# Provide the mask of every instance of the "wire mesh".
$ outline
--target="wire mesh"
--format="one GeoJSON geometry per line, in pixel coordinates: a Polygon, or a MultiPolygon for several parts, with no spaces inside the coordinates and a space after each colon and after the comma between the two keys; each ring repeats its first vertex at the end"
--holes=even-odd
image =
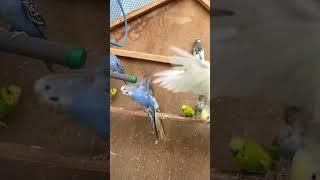
{"type": "MultiPolygon", "coordinates": [[[[147,5],[156,1],[157,0],[120,0],[121,3],[124,9],[125,14],[127,14],[134,11],[139,9],[147,5]]],[[[111,0],[110,3],[110,20],[111,22],[121,17],[122,17],[122,13],[118,3],[117,0],[111,0]]]]}

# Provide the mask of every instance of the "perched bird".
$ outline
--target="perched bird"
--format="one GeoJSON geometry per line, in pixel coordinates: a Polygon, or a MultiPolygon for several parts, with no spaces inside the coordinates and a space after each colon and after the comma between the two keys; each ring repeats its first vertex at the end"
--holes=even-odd
{"type": "Polygon", "coordinates": [[[209,121],[210,117],[210,114],[208,110],[207,109],[203,109],[200,113],[200,119],[205,122],[209,122],[210,120],[209,121]]]}
{"type": "Polygon", "coordinates": [[[139,82],[134,85],[125,85],[121,87],[121,92],[126,95],[130,97],[139,104],[146,108],[147,111],[151,122],[154,129],[157,137],[157,139],[163,140],[167,137],[165,137],[165,133],[160,120],[158,116],[157,115],[157,109],[159,109],[159,106],[155,98],[154,98],[152,89],[151,89],[149,76],[144,76],[144,78],[139,82]]]}
{"type": "Polygon", "coordinates": [[[10,27],[9,31],[10,30],[14,31],[16,33],[25,33],[29,35],[30,36],[40,38],[47,39],[48,35],[47,36],[46,24],[43,18],[40,13],[38,5],[35,0],[1,0],[0,3],[0,12],[2,16],[4,16],[5,19],[10,27]]]}
{"type": "Polygon", "coordinates": [[[112,101],[113,96],[115,96],[117,92],[117,89],[113,88],[111,88],[110,91],[110,104],[112,101]]]}
{"type": "Polygon", "coordinates": [[[249,173],[260,173],[265,174],[269,172],[273,167],[276,161],[278,160],[275,152],[257,143],[252,139],[244,137],[233,137],[229,143],[229,147],[231,151],[234,158],[237,162],[242,171],[249,173]]]}
{"type": "Polygon", "coordinates": [[[290,176],[291,180],[316,180],[320,178],[320,158],[319,154],[320,150],[320,146],[319,143],[308,141],[308,142],[304,148],[299,150],[295,155],[291,166],[291,174],[290,176]]]}
{"type": "Polygon", "coordinates": [[[106,61],[105,57],[102,57],[99,62],[95,70],[90,72],[83,72],[51,75],[43,77],[36,82],[34,88],[36,93],[39,97],[40,101],[46,104],[62,110],[71,114],[74,120],[89,128],[105,141],[109,141],[109,108],[106,107],[108,101],[109,81],[106,71],[106,61]]]}
{"type": "Polygon", "coordinates": [[[157,73],[153,75],[157,77],[153,82],[166,89],[175,93],[187,92],[191,92],[194,94],[199,96],[199,100],[205,105],[205,109],[210,113],[210,63],[205,60],[200,61],[190,54],[178,48],[172,47],[171,49],[178,55],[170,57],[170,64],[176,65],[170,70],[163,71],[157,73]]]}
{"type": "Polygon", "coordinates": [[[7,127],[6,119],[14,107],[19,103],[22,91],[20,87],[15,85],[9,85],[9,86],[1,88],[0,91],[0,126],[3,127],[7,127]]]}
{"type": "Polygon", "coordinates": [[[188,117],[192,117],[196,114],[196,110],[190,105],[186,104],[183,104],[182,107],[182,111],[184,115],[188,117]]]}
{"type": "MultiPolygon", "coordinates": [[[[12,38],[22,34],[26,34],[29,36],[38,38],[47,39],[48,37],[46,26],[46,23],[44,19],[40,14],[39,7],[35,0],[0,0],[0,14],[3,16],[7,23],[9,31],[13,32],[12,38]]],[[[52,68],[53,64],[47,62],[47,68],[50,72],[54,72],[52,68]]],[[[0,28],[3,30],[5,28],[0,28]]]]}
{"type": "MultiPolygon", "coordinates": [[[[114,73],[125,74],[125,71],[123,66],[118,58],[114,55],[110,53],[110,71],[111,69],[114,73]]],[[[127,84],[124,80],[123,82],[126,84],[127,84]]]]}
{"type": "Polygon", "coordinates": [[[285,160],[290,161],[292,160],[296,152],[304,147],[304,140],[303,136],[300,131],[298,131],[289,126],[284,127],[275,138],[273,142],[275,149],[281,158],[285,160]]]}
{"type": "Polygon", "coordinates": [[[194,44],[193,53],[193,54],[196,58],[200,60],[204,60],[204,49],[202,48],[201,41],[200,39],[197,39],[194,44]]]}

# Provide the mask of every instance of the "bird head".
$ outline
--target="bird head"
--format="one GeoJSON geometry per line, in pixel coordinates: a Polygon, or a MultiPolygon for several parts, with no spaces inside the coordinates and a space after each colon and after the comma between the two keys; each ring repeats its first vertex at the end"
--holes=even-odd
{"type": "Polygon", "coordinates": [[[185,110],[187,107],[187,105],[183,104],[182,106],[182,110],[185,110]]]}
{"type": "Polygon", "coordinates": [[[230,150],[233,155],[233,156],[237,156],[240,152],[245,150],[245,139],[243,138],[238,137],[235,137],[231,138],[229,145],[230,150]]]}
{"type": "Polygon", "coordinates": [[[130,96],[130,94],[131,94],[128,86],[126,85],[122,86],[120,89],[122,93],[122,94],[130,96]]]}
{"type": "Polygon", "coordinates": [[[22,91],[20,87],[15,85],[9,85],[9,86],[1,88],[1,96],[5,101],[8,105],[13,106],[17,104],[20,98],[22,91]]]}
{"type": "Polygon", "coordinates": [[[113,88],[111,88],[110,92],[113,96],[114,95],[117,93],[117,89],[113,88]]]}

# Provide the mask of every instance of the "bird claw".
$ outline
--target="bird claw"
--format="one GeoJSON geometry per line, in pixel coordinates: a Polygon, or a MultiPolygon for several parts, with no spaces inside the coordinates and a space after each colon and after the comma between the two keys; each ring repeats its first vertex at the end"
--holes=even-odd
{"type": "Polygon", "coordinates": [[[50,63],[46,63],[46,67],[49,72],[54,73],[53,66],[54,65],[50,63]]]}
{"type": "Polygon", "coordinates": [[[14,34],[9,38],[13,39],[17,37],[18,36],[24,35],[27,36],[27,33],[23,32],[24,31],[18,32],[20,31],[16,31],[12,33],[14,34]]]}

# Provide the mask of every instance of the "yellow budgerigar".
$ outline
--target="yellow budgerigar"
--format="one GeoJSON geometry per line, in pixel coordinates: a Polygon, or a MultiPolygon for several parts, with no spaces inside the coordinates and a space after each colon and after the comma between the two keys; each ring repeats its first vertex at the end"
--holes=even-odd
{"type": "Polygon", "coordinates": [[[18,103],[19,102],[22,91],[20,87],[15,85],[8,85],[10,86],[2,87],[0,90],[0,126],[5,127],[7,126],[6,118],[7,118],[9,114],[13,107],[15,107],[18,103]]]}
{"type": "Polygon", "coordinates": [[[291,180],[316,180],[320,179],[320,154],[319,156],[320,148],[320,144],[310,140],[310,141],[306,142],[305,146],[304,148],[297,151],[293,159],[291,169],[291,180]]]}
{"type": "Polygon", "coordinates": [[[117,89],[113,88],[111,88],[110,91],[110,104],[112,102],[112,98],[117,94],[117,89]]]}

